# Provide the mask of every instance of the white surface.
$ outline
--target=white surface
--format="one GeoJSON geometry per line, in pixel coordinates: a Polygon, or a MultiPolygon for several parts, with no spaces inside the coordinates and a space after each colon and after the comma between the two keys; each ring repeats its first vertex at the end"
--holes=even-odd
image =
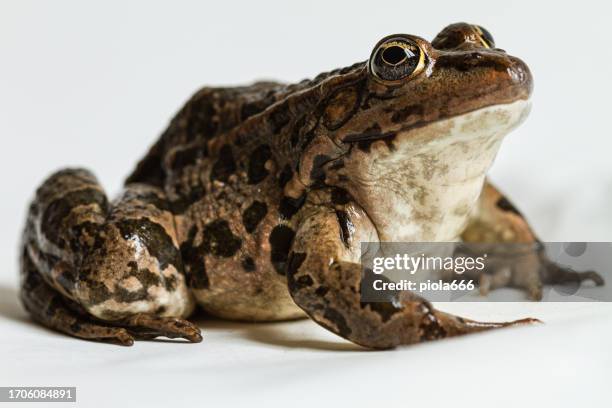
{"type": "Polygon", "coordinates": [[[368,58],[371,48],[383,34],[410,32],[431,39],[446,23],[464,20],[490,28],[499,46],[524,59],[532,69],[536,83],[532,113],[528,121],[506,139],[492,171],[493,178],[526,213],[544,240],[612,241],[612,177],[609,100],[612,91],[609,16],[608,2],[493,2],[325,1],[283,2],[166,2],[101,2],[96,5],[56,0],[52,2],[4,1],[0,3],[0,125],[2,198],[0,202],[0,385],[77,385],[79,406],[107,406],[131,400],[150,407],[190,402],[205,406],[250,405],[274,406],[351,405],[554,406],[604,406],[611,371],[612,313],[611,304],[451,304],[446,307],[470,317],[493,320],[535,316],[548,322],[544,326],[506,330],[387,352],[361,352],[308,321],[258,326],[201,321],[206,341],[198,345],[139,342],[131,349],[72,340],[30,324],[16,300],[16,263],[17,241],[28,201],[36,185],[52,170],[68,165],[85,165],[93,169],[110,192],[116,192],[124,178],[187,97],[202,84],[238,84],[265,77],[293,81],[368,58]]]}

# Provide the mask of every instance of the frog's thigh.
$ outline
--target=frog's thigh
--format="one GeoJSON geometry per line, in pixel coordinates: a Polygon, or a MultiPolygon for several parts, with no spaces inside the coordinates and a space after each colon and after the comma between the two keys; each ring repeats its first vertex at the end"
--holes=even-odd
{"type": "MultiPolygon", "coordinates": [[[[125,327],[129,335],[120,343],[128,345],[130,336],[138,338],[149,338],[157,336],[182,337],[195,341],[200,339],[199,330],[188,322],[176,318],[188,316],[194,304],[184,281],[180,256],[174,235],[172,214],[168,210],[163,193],[155,188],[142,185],[128,186],[118,200],[109,207],[104,193],[91,173],[83,170],[64,170],[53,175],[39,188],[30,209],[23,241],[22,282],[22,298],[27,308],[36,320],[50,327],[79,337],[108,339],[96,329],[125,327]],[[94,335],[84,334],[83,327],[94,330],[94,335]]],[[[123,336],[124,330],[111,333],[111,340],[117,341],[115,334],[123,336]]]]}
{"type": "MultiPolygon", "coordinates": [[[[238,191],[228,188],[223,191],[224,200],[219,200],[212,194],[204,197],[183,216],[177,218],[178,231],[184,231],[181,247],[187,281],[195,296],[197,303],[209,314],[225,319],[255,321],[279,321],[306,317],[288,294],[284,266],[294,232],[288,224],[279,221],[280,217],[272,205],[268,205],[252,190],[238,191]]],[[[267,187],[258,186],[264,191],[270,191],[267,187]]]]}
{"type": "Polygon", "coordinates": [[[386,348],[470,333],[517,323],[477,323],[435,310],[426,300],[405,291],[400,299],[387,302],[362,302],[360,291],[362,271],[355,254],[359,254],[359,230],[353,242],[339,224],[349,222],[364,228],[366,216],[355,209],[339,217],[335,210],[322,207],[302,222],[294,239],[287,266],[288,287],[295,302],[315,321],[329,330],[355,343],[374,348],[386,348]]]}
{"type": "MultiPolygon", "coordinates": [[[[511,286],[524,289],[530,298],[538,300],[542,297],[542,287],[544,283],[580,282],[584,280],[592,280],[598,285],[603,284],[603,280],[596,272],[589,272],[579,273],[560,266],[549,260],[543,250],[536,235],[524,217],[504,194],[498,191],[492,184],[487,181],[484,186],[476,210],[461,237],[465,242],[488,243],[510,243],[533,244],[533,252],[526,256],[522,250],[520,259],[512,259],[510,263],[499,262],[495,263],[478,276],[481,291],[484,295],[491,289],[507,286],[511,286]]],[[[501,258],[508,259],[507,253],[501,258]]]]}

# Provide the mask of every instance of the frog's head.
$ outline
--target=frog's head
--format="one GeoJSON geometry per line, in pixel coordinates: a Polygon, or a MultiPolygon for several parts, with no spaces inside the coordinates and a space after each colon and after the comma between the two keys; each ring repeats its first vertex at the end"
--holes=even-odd
{"type": "Polygon", "coordinates": [[[327,95],[319,109],[322,114],[319,135],[328,139],[327,146],[322,140],[303,156],[301,171],[324,178],[324,183],[346,189],[371,217],[383,239],[441,240],[454,239],[464,224],[479,195],[486,173],[496,154],[503,137],[527,116],[533,79],[525,63],[496,47],[490,33],[481,27],[460,22],[444,28],[431,43],[417,36],[401,34],[387,36],[376,44],[368,61],[346,69],[320,84],[321,94],[327,95]]]}

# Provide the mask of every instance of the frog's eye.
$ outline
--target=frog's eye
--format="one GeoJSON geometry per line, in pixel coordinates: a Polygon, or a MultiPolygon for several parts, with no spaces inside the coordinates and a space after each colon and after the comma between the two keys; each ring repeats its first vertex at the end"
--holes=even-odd
{"type": "Polygon", "coordinates": [[[413,77],[420,73],[425,65],[425,55],[423,51],[416,42],[408,38],[399,36],[392,36],[384,39],[377,44],[370,58],[368,66],[370,71],[376,79],[386,82],[396,82],[413,77]]]}
{"type": "Polygon", "coordinates": [[[473,28],[476,33],[478,38],[481,42],[485,48],[495,48],[495,42],[493,37],[490,32],[483,27],[477,25],[473,25],[473,28]]]}

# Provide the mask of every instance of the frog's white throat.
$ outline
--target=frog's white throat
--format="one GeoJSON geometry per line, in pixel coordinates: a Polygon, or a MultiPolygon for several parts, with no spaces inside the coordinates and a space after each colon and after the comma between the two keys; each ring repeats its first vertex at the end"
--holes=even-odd
{"type": "Polygon", "coordinates": [[[504,136],[523,121],[529,111],[529,101],[520,100],[509,104],[495,105],[443,120],[398,134],[394,142],[394,149],[377,146],[370,152],[371,156],[360,166],[357,198],[376,227],[380,240],[413,242],[426,241],[454,241],[464,228],[476,204],[484,182],[486,173],[493,162],[504,136]]]}

